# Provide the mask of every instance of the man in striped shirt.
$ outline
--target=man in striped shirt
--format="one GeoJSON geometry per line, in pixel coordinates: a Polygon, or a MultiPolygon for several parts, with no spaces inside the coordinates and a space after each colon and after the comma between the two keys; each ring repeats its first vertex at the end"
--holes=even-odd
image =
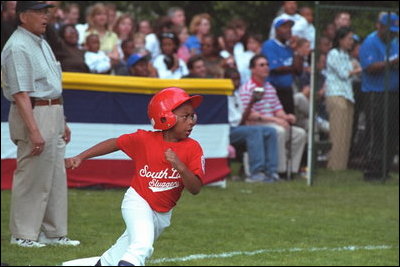
{"type": "Polygon", "coordinates": [[[240,97],[245,109],[250,101],[254,90],[264,90],[263,98],[254,104],[246,124],[268,125],[273,127],[277,130],[278,136],[278,153],[279,157],[278,164],[278,172],[283,173],[289,170],[294,173],[298,172],[306,141],[306,133],[303,128],[293,126],[297,118],[292,114],[288,114],[284,111],[275,89],[272,85],[265,81],[269,74],[268,61],[264,55],[255,55],[250,62],[250,67],[252,75],[251,79],[240,88],[240,97]],[[291,138],[291,164],[287,167],[287,156],[286,143],[291,138]]]}

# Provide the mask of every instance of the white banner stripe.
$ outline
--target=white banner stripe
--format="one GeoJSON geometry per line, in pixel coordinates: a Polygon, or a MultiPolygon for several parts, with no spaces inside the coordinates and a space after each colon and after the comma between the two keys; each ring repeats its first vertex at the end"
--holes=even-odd
{"type": "MultiPolygon", "coordinates": [[[[110,138],[114,138],[127,133],[133,133],[139,129],[148,130],[153,130],[150,124],[146,125],[132,124],[112,124],[90,123],[71,123],[67,123],[72,133],[71,141],[66,148],[66,157],[70,157],[78,154],[93,145],[110,138]]],[[[205,158],[225,158],[228,156],[229,136],[230,129],[228,124],[200,124],[195,126],[190,137],[199,142],[203,149],[205,158]]],[[[10,139],[8,122],[1,122],[1,159],[12,158],[16,158],[16,147],[10,139]]],[[[121,150],[110,154],[99,157],[96,159],[129,159],[121,150]]]]}

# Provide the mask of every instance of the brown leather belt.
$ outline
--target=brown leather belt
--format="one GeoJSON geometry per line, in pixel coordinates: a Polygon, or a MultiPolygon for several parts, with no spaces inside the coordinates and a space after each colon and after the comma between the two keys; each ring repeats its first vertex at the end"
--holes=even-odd
{"type": "MultiPolygon", "coordinates": [[[[30,97],[31,103],[33,108],[36,106],[46,106],[57,105],[61,105],[63,104],[63,100],[62,97],[55,99],[39,99],[34,97],[30,97]]],[[[16,104],[15,101],[12,101],[12,104],[16,104]]]]}
{"type": "Polygon", "coordinates": [[[54,105],[61,105],[62,103],[62,97],[55,99],[41,99],[31,98],[32,106],[44,106],[49,105],[47,106],[54,105]]]}

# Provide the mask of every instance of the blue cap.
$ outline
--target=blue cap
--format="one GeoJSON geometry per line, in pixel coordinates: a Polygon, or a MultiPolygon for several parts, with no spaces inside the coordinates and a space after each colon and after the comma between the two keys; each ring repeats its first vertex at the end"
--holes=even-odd
{"type": "Polygon", "coordinates": [[[292,27],[294,25],[294,21],[290,19],[284,18],[280,19],[278,19],[275,23],[274,28],[278,28],[282,25],[286,23],[290,23],[292,27]]]}
{"type": "Polygon", "coordinates": [[[131,67],[141,60],[142,59],[147,57],[145,55],[137,54],[133,54],[128,58],[127,62],[127,66],[130,68],[131,67]]]}
{"type": "Polygon", "coordinates": [[[399,18],[397,14],[391,13],[389,18],[389,14],[385,14],[380,17],[379,22],[383,25],[388,26],[391,32],[399,32],[399,18]]]}

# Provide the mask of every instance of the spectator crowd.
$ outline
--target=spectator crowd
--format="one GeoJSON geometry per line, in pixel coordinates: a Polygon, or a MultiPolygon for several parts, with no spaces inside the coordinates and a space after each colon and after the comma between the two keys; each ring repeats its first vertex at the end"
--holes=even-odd
{"type": "MultiPolygon", "coordinates": [[[[304,5],[299,8],[296,1],[283,1],[281,10],[274,19],[270,27],[269,38],[265,41],[259,32],[250,32],[246,21],[240,18],[233,18],[224,25],[221,36],[215,35],[211,17],[206,13],[196,14],[187,25],[185,10],[179,7],[169,8],[165,15],[154,21],[146,19],[138,20],[128,13],[121,11],[112,3],[95,3],[85,10],[85,23],[80,23],[81,5],[59,1],[45,1],[57,7],[49,9],[49,18],[45,37],[60,63],[63,71],[146,77],[157,77],[165,79],[198,78],[228,78],[233,80],[236,87],[230,103],[229,112],[239,111],[239,115],[229,113],[231,128],[231,143],[237,150],[244,146],[249,153],[247,160],[251,170],[246,181],[252,182],[257,181],[277,182],[282,178],[284,173],[305,173],[305,148],[309,116],[311,73],[311,51],[317,50],[316,97],[318,101],[316,123],[317,130],[323,138],[329,139],[332,145],[327,166],[333,170],[347,169],[353,142],[355,126],[359,113],[357,99],[360,87],[356,93],[355,83],[361,84],[364,77],[383,70],[367,69],[372,62],[361,61],[357,53],[364,43],[351,27],[351,14],[345,11],[339,11],[323,29],[320,38],[316,40],[316,32],[313,22],[313,9],[304,5]],[[277,146],[267,145],[273,141],[277,146]],[[264,148],[263,153],[256,150],[264,148]]],[[[17,27],[15,9],[16,1],[2,1],[1,48],[17,27]]],[[[390,60],[392,68],[397,69],[398,80],[398,15],[379,14],[378,23],[378,33],[386,28],[394,34],[390,42],[397,42],[390,60]]],[[[377,176],[370,171],[366,175],[371,178],[377,176]]],[[[398,81],[393,91],[398,93],[398,81]]],[[[372,123],[376,124],[379,119],[374,117],[372,123]]],[[[397,103],[397,122],[398,126],[398,101],[397,103]]],[[[381,143],[374,143],[375,148],[381,143]]],[[[373,46],[372,40],[368,45],[373,46]]]]}

